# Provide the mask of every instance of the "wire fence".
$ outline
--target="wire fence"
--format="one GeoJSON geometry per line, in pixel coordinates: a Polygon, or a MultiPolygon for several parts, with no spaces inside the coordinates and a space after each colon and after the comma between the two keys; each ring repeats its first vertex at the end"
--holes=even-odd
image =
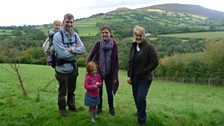
{"type": "Polygon", "coordinates": [[[224,79],[210,78],[184,78],[168,77],[155,77],[155,79],[160,80],[171,81],[175,82],[190,83],[205,85],[213,85],[220,86],[224,86],[224,79]]]}

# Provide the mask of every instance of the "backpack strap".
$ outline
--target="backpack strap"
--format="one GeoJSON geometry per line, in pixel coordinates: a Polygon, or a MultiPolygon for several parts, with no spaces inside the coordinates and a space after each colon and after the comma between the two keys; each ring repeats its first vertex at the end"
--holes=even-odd
{"type": "MultiPolygon", "coordinates": [[[[62,30],[59,30],[60,33],[62,37],[62,43],[64,44],[68,44],[68,43],[64,43],[64,35],[62,30]]],[[[73,43],[77,43],[77,36],[78,35],[74,34],[75,40],[73,43]]],[[[69,43],[69,44],[70,44],[71,43],[69,43]]]]}
{"type": "Polygon", "coordinates": [[[62,38],[62,43],[65,44],[64,41],[64,35],[62,30],[59,30],[60,33],[62,38]]]}
{"type": "Polygon", "coordinates": [[[75,43],[77,43],[77,36],[78,35],[74,34],[75,39],[75,43]]]}

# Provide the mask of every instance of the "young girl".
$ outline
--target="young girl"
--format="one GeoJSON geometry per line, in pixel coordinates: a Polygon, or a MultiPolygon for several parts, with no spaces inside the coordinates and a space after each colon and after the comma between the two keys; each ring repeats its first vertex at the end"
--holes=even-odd
{"type": "Polygon", "coordinates": [[[84,84],[84,86],[86,90],[86,92],[84,104],[87,106],[89,106],[89,115],[92,122],[95,122],[96,114],[96,106],[100,103],[99,92],[99,87],[103,86],[102,85],[102,82],[100,74],[98,72],[98,65],[94,62],[92,61],[87,64],[87,72],[84,84]]]}

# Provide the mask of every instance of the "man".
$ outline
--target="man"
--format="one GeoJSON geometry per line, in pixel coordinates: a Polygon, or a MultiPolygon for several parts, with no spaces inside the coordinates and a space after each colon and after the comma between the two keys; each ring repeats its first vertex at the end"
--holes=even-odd
{"type": "Polygon", "coordinates": [[[64,117],[67,116],[66,107],[67,104],[70,111],[76,112],[75,99],[75,94],[74,94],[76,87],[76,83],[78,72],[76,61],[76,55],[79,54],[83,54],[85,51],[85,47],[77,33],[73,31],[74,16],[73,15],[69,13],[64,15],[63,24],[63,26],[60,32],[55,33],[54,37],[53,38],[53,44],[57,57],[55,70],[56,72],[56,78],[58,81],[59,85],[58,92],[59,92],[58,97],[58,103],[59,111],[60,115],[64,117]],[[66,97],[67,94],[67,103],[65,98],[66,97]]]}

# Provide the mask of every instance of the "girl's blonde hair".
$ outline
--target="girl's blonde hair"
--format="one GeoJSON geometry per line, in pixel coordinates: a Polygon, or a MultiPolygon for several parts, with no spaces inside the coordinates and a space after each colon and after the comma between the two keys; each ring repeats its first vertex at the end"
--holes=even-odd
{"type": "Polygon", "coordinates": [[[53,25],[56,24],[61,24],[63,23],[59,20],[55,20],[53,23],[53,25]]]}

